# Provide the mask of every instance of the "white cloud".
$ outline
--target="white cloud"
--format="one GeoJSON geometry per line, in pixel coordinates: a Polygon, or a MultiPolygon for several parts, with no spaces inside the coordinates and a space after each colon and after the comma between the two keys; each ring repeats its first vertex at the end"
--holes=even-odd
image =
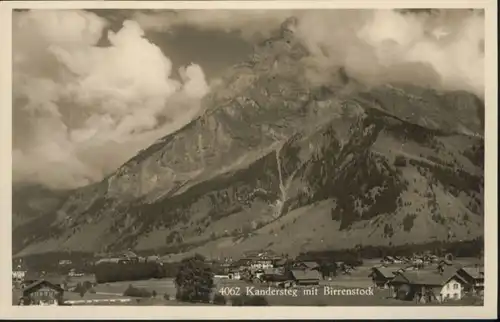
{"type": "Polygon", "coordinates": [[[337,10],[214,10],[209,13],[205,10],[197,10],[138,12],[132,17],[146,30],[167,31],[178,26],[189,26],[203,30],[240,31],[245,38],[252,39],[257,36],[269,36],[287,17],[294,16],[299,20],[294,30],[296,35],[303,40],[312,54],[308,62],[316,71],[311,71],[309,76],[324,80],[324,74],[330,74],[332,68],[344,66],[348,73],[367,83],[382,83],[390,81],[410,82],[422,85],[430,85],[440,89],[454,90],[459,89],[471,91],[482,97],[484,89],[484,52],[480,45],[484,40],[484,15],[477,11],[455,9],[434,11],[430,13],[403,13],[392,10],[362,10],[341,9],[337,10]]]}
{"type": "Polygon", "coordinates": [[[461,10],[442,11],[434,14],[404,14],[390,10],[347,10],[342,11],[303,13],[295,30],[297,35],[303,39],[313,54],[312,60],[326,71],[331,67],[344,66],[348,73],[368,83],[384,83],[390,81],[406,82],[433,86],[439,89],[455,90],[459,89],[471,91],[482,97],[484,89],[484,54],[479,44],[484,40],[484,17],[476,12],[461,10]]]}
{"type": "Polygon", "coordinates": [[[101,17],[85,11],[38,10],[14,14],[13,20],[14,180],[36,181],[54,187],[78,186],[98,180],[158,138],[182,126],[200,112],[200,98],[221,81],[213,80],[208,86],[202,68],[194,63],[180,69],[181,82],[171,79],[172,64],[159,48],[144,38],[144,30],[168,31],[174,26],[190,26],[202,30],[239,31],[246,40],[269,36],[287,17],[296,16],[295,35],[305,43],[311,54],[304,62],[312,67],[308,74],[310,79],[327,80],[333,69],[343,66],[349,75],[370,84],[398,81],[429,85],[442,89],[465,89],[483,97],[484,83],[484,15],[475,11],[463,10],[444,10],[431,14],[403,14],[395,11],[373,10],[323,10],[303,11],[261,10],[198,10],[138,12],[116,33],[108,32],[109,47],[96,47],[108,23],[101,17]]]}
{"type": "Polygon", "coordinates": [[[107,34],[111,47],[96,47],[106,25],[106,21],[91,13],[79,11],[61,11],[38,10],[14,14],[14,86],[14,180],[34,181],[58,188],[74,187],[98,180],[159,137],[165,135],[186,123],[198,112],[200,99],[207,93],[208,87],[201,67],[194,63],[186,68],[186,77],[182,83],[171,79],[172,63],[157,46],[145,39],[143,29],[135,21],[125,21],[121,30],[107,34]],[[29,132],[17,124],[30,125],[29,132]],[[165,124],[158,124],[161,119],[171,120],[165,124]]]}
{"type": "Polygon", "coordinates": [[[252,39],[256,36],[267,36],[274,30],[288,17],[292,14],[292,10],[229,10],[181,10],[177,11],[159,10],[155,10],[146,13],[139,11],[133,15],[133,20],[137,21],[144,29],[159,31],[167,31],[174,27],[187,26],[197,28],[204,30],[212,30],[228,32],[235,31],[240,32],[242,36],[248,39],[252,39]]]}

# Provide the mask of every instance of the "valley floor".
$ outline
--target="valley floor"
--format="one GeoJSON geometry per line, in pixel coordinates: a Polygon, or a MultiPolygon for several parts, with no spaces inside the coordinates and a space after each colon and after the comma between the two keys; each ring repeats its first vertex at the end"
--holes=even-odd
{"type": "MultiPolygon", "coordinates": [[[[373,288],[373,295],[367,291],[374,285],[368,276],[372,267],[380,262],[378,259],[366,260],[363,265],[358,267],[349,275],[340,275],[330,280],[321,280],[318,286],[297,288],[297,296],[283,295],[265,296],[270,306],[413,306],[436,305],[436,304],[420,304],[389,298],[389,290],[373,288]],[[359,289],[370,294],[348,295],[339,295],[325,294],[325,289],[331,290],[352,289],[359,289]],[[318,288],[316,295],[309,294],[313,288],[318,288]]],[[[99,284],[93,288],[95,293],[87,292],[83,297],[73,292],[64,292],[64,300],[71,305],[114,305],[151,306],[207,305],[211,304],[203,304],[179,302],[175,299],[176,287],[173,278],[165,278],[134,281],[127,281],[99,284]],[[135,288],[147,289],[150,293],[154,291],[158,296],[151,298],[142,298],[123,296],[124,291],[131,285],[135,288]]],[[[223,287],[239,289],[243,295],[248,288],[254,287],[253,291],[268,288],[267,284],[251,284],[238,280],[221,279],[215,278],[215,292],[223,287]]],[[[442,306],[460,306],[483,305],[482,300],[465,297],[457,301],[450,301],[438,305],[442,306]]],[[[473,258],[461,258],[456,261],[466,266],[476,261],[473,258]]],[[[20,295],[20,290],[13,290],[13,305],[20,295]]],[[[225,305],[231,305],[230,301],[225,305]]]]}

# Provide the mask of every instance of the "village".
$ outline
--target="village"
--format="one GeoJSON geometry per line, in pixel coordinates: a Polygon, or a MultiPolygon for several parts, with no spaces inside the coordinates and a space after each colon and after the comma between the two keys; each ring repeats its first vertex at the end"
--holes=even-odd
{"type": "MultiPolygon", "coordinates": [[[[219,298],[223,298],[223,305],[234,305],[234,296],[265,294],[265,305],[343,306],[348,305],[468,305],[480,305],[483,299],[484,283],[484,271],[482,262],[472,258],[454,258],[450,255],[440,257],[428,253],[410,256],[386,256],[381,259],[372,259],[340,261],[293,259],[267,251],[245,253],[240,259],[227,258],[205,261],[212,273],[214,286],[210,303],[221,305],[219,298]]],[[[13,305],[184,305],[176,300],[175,273],[151,276],[127,275],[112,279],[96,270],[96,274],[82,273],[73,268],[70,260],[59,260],[58,267],[67,268],[67,273],[37,272],[24,268],[22,262],[16,265],[12,275],[13,305]]],[[[125,267],[136,267],[140,257],[131,251],[120,255],[118,267],[110,266],[112,271],[126,271],[125,267]]],[[[156,256],[155,260],[166,272],[172,263],[162,262],[156,256]]]]}

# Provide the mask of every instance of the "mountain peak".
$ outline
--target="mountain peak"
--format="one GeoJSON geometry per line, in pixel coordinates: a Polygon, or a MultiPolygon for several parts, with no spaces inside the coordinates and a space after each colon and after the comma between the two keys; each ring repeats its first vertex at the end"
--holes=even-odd
{"type": "Polygon", "coordinates": [[[293,16],[288,18],[281,24],[280,28],[280,32],[283,38],[293,37],[296,28],[298,23],[298,18],[293,16]]]}
{"type": "Polygon", "coordinates": [[[484,143],[481,137],[463,135],[465,129],[479,129],[475,107],[482,104],[464,94],[459,96],[413,87],[384,86],[367,90],[342,91],[345,85],[353,82],[342,67],[336,72],[341,79],[337,84],[331,79],[315,83],[307,76],[307,50],[294,32],[298,19],[291,17],[285,21],[272,37],[256,45],[254,54],[249,60],[230,69],[221,82],[203,101],[203,113],[181,129],[159,140],[126,163],[101,183],[79,189],[65,198],[62,206],[53,201],[58,212],[42,213],[40,219],[21,223],[15,233],[15,248],[27,253],[62,248],[95,251],[133,247],[139,249],[192,247],[202,253],[233,250],[240,253],[253,247],[269,248],[283,252],[330,247],[347,247],[358,244],[402,244],[409,240],[422,241],[447,238],[450,226],[457,238],[475,237],[482,230],[483,200],[482,193],[484,143]],[[46,230],[38,229],[42,222],[46,230]]]}

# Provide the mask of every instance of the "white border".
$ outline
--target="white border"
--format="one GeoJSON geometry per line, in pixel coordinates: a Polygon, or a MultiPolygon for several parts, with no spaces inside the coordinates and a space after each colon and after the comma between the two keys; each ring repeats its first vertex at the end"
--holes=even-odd
{"type": "Polygon", "coordinates": [[[0,314],[2,318],[94,318],[194,319],[235,319],[258,318],[293,319],[313,318],[322,319],[369,318],[449,318],[453,319],[472,318],[493,318],[497,316],[497,206],[497,87],[497,4],[495,0],[475,1],[442,0],[412,1],[405,0],[379,1],[314,1],[303,1],[129,1],[5,1],[0,3],[0,34],[2,42],[2,49],[0,53],[0,100],[1,104],[0,127],[1,134],[0,147],[0,166],[2,170],[0,178],[1,236],[6,236],[0,247],[0,253],[5,259],[0,266],[0,287],[5,293],[1,297],[0,314]],[[92,307],[12,307],[10,294],[11,276],[11,189],[12,175],[11,170],[11,116],[11,68],[12,64],[11,41],[12,18],[11,13],[12,8],[55,9],[101,8],[118,9],[126,8],[169,9],[290,9],[343,8],[484,8],[486,12],[486,65],[486,76],[485,101],[486,105],[485,140],[486,149],[485,180],[485,273],[488,278],[485,288],[485,302],[483,307],[393,307],[259,307],[261,308],[170,306],[135,307],[131,306],[113,307],[96,306],[92,307]]]}

